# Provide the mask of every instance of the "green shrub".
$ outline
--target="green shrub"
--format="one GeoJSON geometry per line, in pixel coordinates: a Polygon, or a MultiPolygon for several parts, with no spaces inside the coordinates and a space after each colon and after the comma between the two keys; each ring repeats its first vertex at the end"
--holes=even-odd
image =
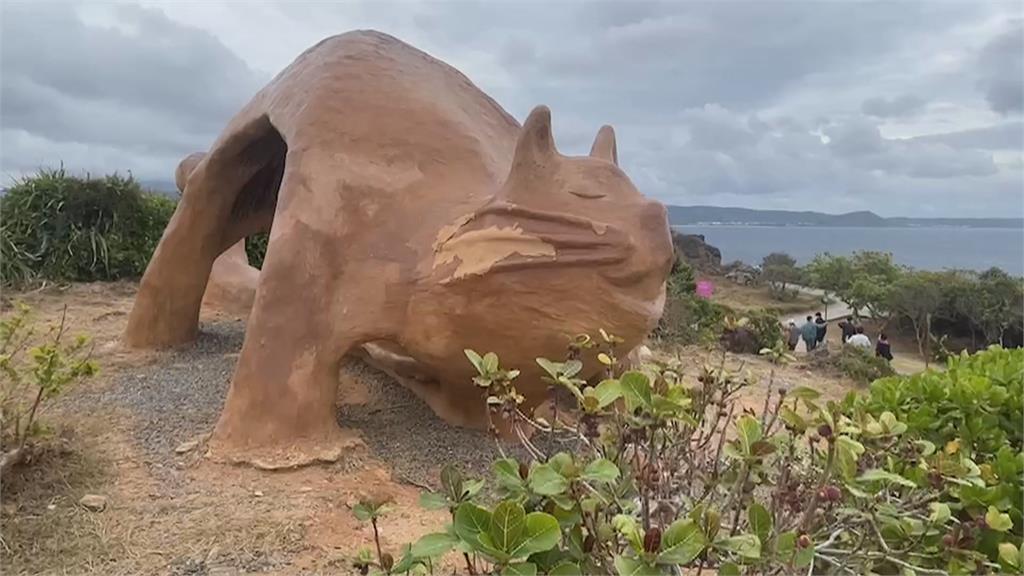
{"type": "Polygon", "coordinates": [[[749,312],[744,316],[737,319],[729,318],[725,319],[721,342],[724,348],[735,353],[758,354],[761,350],[779,348],[784,339],[782,327],[776,311],[771,309],[762,309],[749,312]]]}
{"type": "Polygon", "coordinates": [[[262,268],[263,263],[266,253],[267,246],[269,238],[269,233],[259,233],[245,239],[245,247],[250,265],[258,269],[262,268]]]}
{"type": "Polygon", "coordinates": [[[872,351],[854,346],[844,345],[837,353],[823,356],[824,362],[833,368],[839,373],[844,375],[861,384],[868,384],[878,379],[894,375],[896,373],[888,361],[875,355],[872,351]]]}
{"type": "Polygon", "coordinates": [[[0,274],[6,285],[20,285],[39,280],[74,281],[114,280],[141,276],[175,207],[173,199],[144,192],[135,180],[115,175],[98,178],[69,176],[63,170],[49,171],[45,170],[32,177],[25,178],[9,189],[0,201],[0,274]]]}
{"type": "Polygon", "coordinates": [[[696,295],[696,280],[692,267],[682,261],[677,259],[666,284],[666,304],[661,318],[655,330],[655,336],[669,342],[680,344],[703,344],[715,342],[721,334],[722,321],[732,311],[727,307],[696,295]]]}
{"type": "MultiPolygon", "coordinates": [[[[854,413],[878,415],[891,414],[905,429],[905,434],[917,438],[923,454],[933,454],[934,466],[924,466],[912,460],[904,463],[904,476],[919,484],[927,482],[942,488],[942,501],[946,501],[961,522],[949,535],[960,547],[978,552],[993,562],[1000,561],[1004,570],[1019,573],[1024,566],[1024,558],[1020,554],[1024,531],[1024,355],[1023,349],[1004,349],[995,346],[971,356],[964,354],[950,358],[945,371],[927,371],[909,376],[897,376],[881,379],[873,383],[868,394],[847,399],[854,413]],[[946,473],[953,466],[963,466],[971,472],[966,479],[951,479],[946,473]]],[[[969,564],[961,568],[972,570],[969,564]]]]}
{"type": "Polygon", "coordinates": [[[89,339],[82,335],[67,342],[67,327],[63,316],[59,325],[48,327],[42,335],[36,333],[37,327],[31,320],[29,307],[19,304],[15,312],[0,321],[0,473],[5,473],[24,458],[26,443],[40,431],[36,418],[41,404],[59,394],[70,384],[93,375],[98,368],[90,358],[89,339]]]}
{"type": "MultiPolygon", "coordinates": [[[[451,466],[442,467],[439,492],[423,495],[423,506],[450,511],[451,522],[443,532],[429,534],[391,554],[376,539],[376,551],[364,550],[354,562],[363,573],[434,573],[447,553],[455,551],[468,574],[679,574],[712,569],[718,574],[965,574],[1020,569],[1020,518],[1013,513],[1012,486],[1024,469],[1020,446],[1003,447],[990,467],[978,466],[964,451],[936,446],[916,424],[853,394],[841,403],[819,403],[817,393],[810,388],[781,389],[770,379],[760,412],[739,409],[738,393],[751,382],[723,367],[706,367],[691,381],[679,365],[650,365],[622,373],[615,355],[616,338],[602,333],[602,342],[577,338],[566,362],[537,359],[552,384],[566,389],[578,402],[573,417],[550,422],[525,415],[514,384],[519,372],[501,367],[498,356],[467,351],[488,417],[514,433],[529,456],[525,461],[504,457],[494,462],[490,490],[484,491],[484,481],[467,479],[451,466]],[[581,348],[596,348],[608,378],[591,387],[582,378],[581,348]],[[540,446],[564,446],[564,451],[546,453],[540,446]],[[552,443],[535,442],[536,436],[551,435],[552,443]],[[479,497],[494,492],[496,501],[479,497]]],[[[376,537],[382,502],[366,501],[353,509],[359,519],[372,522],[376,537]]],[[[978,366],[965,367],[960,377],[977,378],[978,366]]],[[[1013,369],[997,369],[1013,378],[1013,369]]]]}

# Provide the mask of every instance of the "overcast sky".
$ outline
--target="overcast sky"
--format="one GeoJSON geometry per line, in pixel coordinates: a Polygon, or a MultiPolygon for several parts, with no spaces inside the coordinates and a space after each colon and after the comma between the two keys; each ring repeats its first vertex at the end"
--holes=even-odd
{"type": "Polygon", "coordinates": [[[175,165],[186,153],[207,148],[234,112],[301,51],[326,36],[362,27],[388,32],[460,69],[520,120],[538,103],[551,106],[557,147],[565,154],[585,154],[600,124],[615,125],[621,165],[643,192],[671,204],[707,204],[836,212],[866,209],[888,216],[1021,216],[1024,211],[1024,37],[1021,2],[669,2],[665,3],[487,2],[225,2],[57,3],[4,1],[2,11],[0,168],[6,181],[46,165],[96,173],[131,171],[139,179],[172,181],[175,165]]]}

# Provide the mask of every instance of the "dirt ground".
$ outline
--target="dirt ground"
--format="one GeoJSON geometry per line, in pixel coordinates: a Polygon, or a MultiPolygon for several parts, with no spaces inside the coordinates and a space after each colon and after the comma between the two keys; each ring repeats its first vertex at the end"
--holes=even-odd
{"type": "MultiPolygon", "coordinates": [[[[52,288],[4,298],[4,314],[14,299],[31,305],[39,319],[57,320],[66,305],[71,333],[91,333],[102,374],[70,389],[40,416],[53,432],[46,449],[34,455],[31,462],[2,479],[0,559],[3,574],[107,574],[229,575],[247,573],[302,574],[352,573],[351,560],[360,548],[372,546],[371,526],[356,521],[350,508],[364,495],[382,495],[395,500],[382,522],[382,547],[392,550],[444,525],[445,512],[427,512],[417,505],[422,486],[434,485],[440,463],[453,461],[477,476],[484,475],[495,453],[492,440],[482,434],[445,425],[417,398],[379,373],[358,362],[347,363],[339,377],[339,421],[354,440],[340,462],[275,473],[214,463],[204,459],[202,447],[178,453],[186,441],[203,439],[216,421],[244,333],[242,320],[204,312],[200,340],[184,349],[156,353],[125,350],[118,344],[136,288],[132,283],[113,283],[52,288]],[[94,513],[77,504],[85,493],[107,496],[107,509],[94,513]]],[[[813,386],[831,399],[843,396],[854,384],[817,375],[798,364],[774,369],[777,384],[813,386]]],[[[759,383],[744,391],[744,404],[759,409],[773,367],[761,357],[727,358],[729,367],[749,369],[759,383]]],[[[692,377],[704,362],[717,362],[720,357],[698,347],[657,351],[682,357],[692,377]]]]}
{"type": "Polygon", "coordinates": [[[773,308],[779,310],[783,314],[789,314],[822,308],[820,298],[803,292],[798,292],[793,300],[783,302],[773,299],[767,286],[745,286],[732,281],[722,276],[701,276],[697,279],[711,281],[715,287],[711,300],[729,306],[737,310],[749,310],[765,308],[773,308]]]}

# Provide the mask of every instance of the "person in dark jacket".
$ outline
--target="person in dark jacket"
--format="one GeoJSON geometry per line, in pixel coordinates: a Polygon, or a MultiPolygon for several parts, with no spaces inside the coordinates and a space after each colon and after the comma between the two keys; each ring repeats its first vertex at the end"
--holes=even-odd
{"type": "Polygon", "coordinates": [[[841,331],[841,339],[843,343],[846,343],[848,339],[856,333],[856,328],[853,322],[848,318],[841,320],[838,325],[841,331]]]}
{"type": "Polygon", "coordinates": [[[819,344],[825,339],[827,328],[827,322],[823,318],[820,312],[815,313],[815,323],[817,332],[816,335],[816,343],[819,344]]]}
{"type": "Polygon", "coordinates": [[[893,358],[891,351],[891,346],[885,333],[881,333],[877,339],[875,352],[877,357],[881,357],[891,362],[893,358]]]}
{"type": "Polygon", "coordinates": [[[801,336],[808,352],[812,351],[815,349],[817,342],[817,327],[813,320],[812,316],[806,316],[806,322],[801,327],[801,336]]]}

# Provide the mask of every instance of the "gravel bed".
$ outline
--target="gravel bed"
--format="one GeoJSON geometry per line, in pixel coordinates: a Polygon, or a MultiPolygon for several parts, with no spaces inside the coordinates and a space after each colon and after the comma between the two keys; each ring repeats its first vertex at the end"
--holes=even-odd
{"type": "MultiPolygon", "coordinates": [[[[91,407],[111,407],[132,414],[131,433],[145,460],[159,477],[174,481],[175,446],[211,431],[221,410],[230,380],[244,337],[244,323],[239,320],[203,324],[195,344],[170,353],[154,363],[125,371],[109,386],[63,397],[58,401],[66,409],[87,410],[91,407]]],[[[441,463],[453,462],[472,476],[489,476],[490,463],[498,454],[494,441],[483,432],[451,426],[436,416],[431,409],[411,392],[384,374],[355,358],[343,363],[342,370],[368,388],[367,404],[339,406],[338,421],[344,427],[358,431],[374,456],[392,467],[396,479],[422,485],[437,486],[437,474],[441,463]]],[[[524,455],[518,445],[506,445],[506,453],[516,456],[524,455]]],[[[549,445],[541,449],[555,449],[549,445]]]]}

